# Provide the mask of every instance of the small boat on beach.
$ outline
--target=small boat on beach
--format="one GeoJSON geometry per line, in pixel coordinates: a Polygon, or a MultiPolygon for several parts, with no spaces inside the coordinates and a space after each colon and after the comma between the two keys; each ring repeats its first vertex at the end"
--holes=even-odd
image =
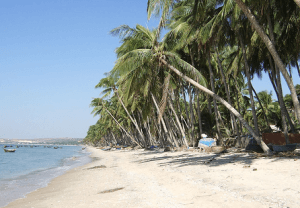
{"type": "Polygon", "coordinates": [[[5,152],[15,152],[17,150],[15,149],[4,149],[5,152]]]}

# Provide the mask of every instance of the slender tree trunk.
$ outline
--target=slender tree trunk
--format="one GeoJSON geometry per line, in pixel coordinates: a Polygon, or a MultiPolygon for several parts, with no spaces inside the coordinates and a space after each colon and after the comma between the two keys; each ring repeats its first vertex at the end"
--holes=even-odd
{"type": "Polygon", "coordinates": [[[212,119],[212,110],[211,105],[212,107],[211,101],[211,97],[209,96],[207,96],[207,102],[208,100],[207,104],[208,110],[210,117],[209,118],[209,122],[207,122],[210,130],[210,134],[213,135],[212,126],[213,126],[212,119]]]}
{"type": "Polygon", "coordinates": [[[184,100],[185,109],[186,115],[186,119],[188,126],[187,131],[188,137],[191,141],[192,140],[191,135],[191,133],[189,129],[191,128],[191,120],[189,116],[189,113],[187,105],[186,96],[185,92],[184,85],[182,85],[182,92],[184,100]]]}
{"type": "Polygon", "coordinates": [[[225,129],[226,127],[223,120],[219,110],[217,108],[218,116],[219,120],[221,124],[225,129]]]}
{"type": "Polygon", "coordinates": [[[151,133],[151,129],[149,121],[149,117],[147,117],[147,123],[146,121],[147,126],[147,130],[148,132],[151,145],[154,145],[155,143],[155,142],[153,138],[151,133]]]}
{"type": "Polygon", "coordinates": [[[259,97],[258,96],[258,95],[252,85],[251,83],[251,86],[255,95],[256,95],[256,97],[262,110],[262,112],[267,123],[267,125],[270,131],[272,132],[272,129],[271,129],[269,121],[266,114],[263,106],[259,97]]]}
{"type": "MultiPolygon", "coordinates": [[[[281,59],[278,54],[276,49],[274,45],[261,27],[257,21],[255,17],[251,12],[251,10],[241,1],[243,0],[235,0],[238,5],[247,17],[256,31],[262,39],[268,49],[274,60],[276,65],[277,65],[283,76],[290,90],[297,117],[297,120],[300,121],[300,106],[296,91],[294,86],[293,81],[290,77],[281,59]]],[[[299,0],[295,0],[296,2],[299,0]]]]}
{"type": "Polygon", "coordinates": [[[182,135],[182,139],[184,144],[185,144],[188,149],[189,147],[189,146],[186,139],[186,136],[180,122],[178,117],[173,107],[172,101],[171,100],[167,101],[169,102],[169,106],[174,115],[175,118],[180,131],[182,135]]]}
{"type": "MultiPolygon", "coordinates": [[[[164,120],[162,117],[161,122],[163,127],[166,135],[167,135],[167,139],[172,145],[171,139],[169,135],[169,133],[166,127],[166,125],[164,120]]],[[[157,104],[156,99],[155,99],[153,94],[151,92],[152,98],[152,99],[157,110],[158,114],[160,114],[159,108],[157,104]]],[[[174,143],[178,148],[178,144],[176,140],[174,140],[174,143]]]]}
{"type": "Polygon", "coordinates": [[[202,131],[202,121],[201,117],[200,104],[200,100],[199,93],[200,95],[198,88],[197,91],[197,113],[198,117],[199,133],[199,139],[200,139],[203,137],[201,136],[203,132],[202,131]]]}
{"type": "Polygon", "coordinates": [[[238,31],[239,41],[240,39],[240,44],[242,49],[243,57],[245,65],[245,71],[247,79],[248,89],[250,97],[251,107],[252,111],[253,119],[255,130],[258,135],[260,134],[258,126],[257,116],[256,113],[254,100],[252,91],[252,87],[250,74],[250,70],[247,59],[246,54],[246,50],[240,33],[238,31]]]}
{"type": "Polygon", "coordinates": [[[142,146],[133,138],[133,136],[126,131],[122,126],[114,117],[108,110],[107,108],[103,106],[107,112],[114,120],[119,127],[130,137],[133,142],[135,142],[138,146],[142,146]]]}
{"type": "Polygon", "coordinates": [[[286,120],[286,115],[284,110],[282,109],[284,109],[284,105],[282,92],[281,83],[280,73],[278,69],[279,68],[275,66],[276,73],[275,78],[276,76],[276,81],[277,85],[278,93],[281,98],[279,100],[278,98],[280,106],[282,106],[281,114],[282,120],[283,133],[284,133],[286,144],[287,144],[291,143],[289,141],[288,130],[286,120]]]}
{"type": "MultiPolygon", "coordinates": [[[[243,129],[242,129],[243,127],[241,121],[239,121],[239,125],[237,125],[237,130],[238,134],[236,146],[239,147],[243,146],[242,145],[241,137],[239,136],[243,133],[243,129]]],[[[241,110],[240,111],[239,98],[238,93],[235,93],[236,95],[238,110],[239,114],[241,110]]]]}
{"type": "MultiPolygon", "coordinates": [[[[217,50],[217,55],[218,65],[221,72],[222,79],[224,84],[225,90],[227,96],[227,100],[230,105],[232,105],[230,93],[229,87],[227,82],[226,79],[225,73],[224,73],[220,58],[219,57],[219,53],[217,50]]],[[[239,139],[240,139],[239,130],[238,132],[236,121],[233,114],[230,111],[230,117],[232,126],[233,132],[235,131],[238,138],[239,139]]]]}
{"type": "MultiPolygon", "coordinates": [[[[273,88],[275,92],[280,106],[280,110],[284,110],[284,112],[288,121],[289,125],[291,128],[292,133],[295,133],[295,128],[292,120],[290,116],[284,103],[283,96],[283,95],[280,96],[278,92],[277,87],[275,82],[277,82],[272,74],[270,70],[268,70],[269,77],[271,81],[273,88]],[[279,99],[282,99],[282,102],[279,102],[279,99]],[[283,103],[283,105],[280,105],[280,103],[283,103]]],[[[271,68],[272,68],[273,74],[275,70],[273,64],[271,57],[272,56],[268,56],[271,68]]]]}
{"type": "MultiPolygon", "coordinates": [[[[163,141],[162,134],[161,125],[156,122],[153,122],[154,125],[157,130],[158,131],[156,131],[158,136],[158,140],[159,140],[162,147],[165,147],[164,140],[163,141]]],[[[157,119],[155,118],[151,119],[154,121],[157,119]]]]}
{"type": "MultiPolygon", "coordinates": [[[[238,109],[239,114],[241,111],[239,99],[239,95],[241,95],[241,93],[238,87],[236,79],[234,77],[235,88],[237,93],[236,94],[237,103],[238,109]]],[[[239,121],[241,133],[243,133],[243,126],[241,122],[242,121],[239,121]]]]}
{"type": "Polygon", "coordinates": [[[110,131],[111,135],[112,135],[113,141],[116,141],[114,142],[118,143],[113,133],[110,131]]]}
{"type": "Polygon", "coordinates": [[[288,64],[290,77],[292,80],[292,72],[290,63],[288,64]]]}
{"type": "MultiPolygon", "coordinates": [[[[142,115],[140,111],[137,111],[136,113],[136,117],[139,119],[135,120],[137,119],[134,119],[137,125],[140,126],[140,130],[139,135],[141,131],[142,134],[144,136],[140,138],[143,140],[143,141],[145,145],[145,148],[147,148],[147,142],[148,144],[147,137],[143,132],[142,125],[143,127],[143,122],[142,115]]],[[[134,118],[134,113],[133,116],[134,118]]]]}
{"type": "Polygon", "coordinates": [[[158,122],[160,122],[160,120],[162,117],[164,113],[166,107],[168,94],[170,81],[171,75],[171,73],[168,73],[168,74],[164,81],[163,88],[163,92],[161,101],[159,105],[160,108],[159,109],[160,113],[158,118],[158,122]]]}
{"type": "Polygon", "coordinates": [[[210,115],[212,115],[211,102],[211,100],[209,96],[208,99],[208,111],[210,115]]]}
{"type": "MultiPolygon", "coordinates": [[[[223,141],[221,140],[223,139],[221,134],[219,122],[218,115],[217,103],[215,97],[213,97],[214,107],[215,118],[217,130],[218,135],[218,139],[221,144],[222,144],[223,141]]],[[[210,51],[208,51],[207,54],[207,59],[209,67],[210,80],[212,91],[215,95],[214,77],[210,60],[210,51]]]]}
{"type": "Polygon", "coordinates": [[[190,121],[189,114],[187,106],[186,96],[183,84],[182,87],[182,92],[184,100],[186,114],[186,118],[188,119],[186,119],[189,126],[190,126],[190,121]]]}
{"type": "Polygon", "coordinates": [[[300,70],[299,65],[297,59],[297,57],[295,63],[296,61],[296,65],[299,77],[300,77],[300,70]]]}
{"type": "Polygon", "coordinates": [[[128,111],[119,95],[117,91],[115,91],[116,94],[119,100],[127,114],[130,119],[136,128],[142,139],[145,140],[144,136],[137,123],[136,120],[134,120],[128,111]]]}
{"type": "Polygon", "coordinates": [[[182,111],[180,103],[180,94],[179,89],[174,92],[177,92],[173,94],[175,94],[175,102],[177,102],[177,106],[180,114],[180,118],[182,125],[183,130],[184,128],[184,124],[183,120],[185,120],[183,118],[182,111]]]}
{"type": "Polygon", "coordinates": [[[265,143],[263,142],[261,137],[255,133],[255,132],[251,127],[235,109],[227,102],[223,99],[208,89],[204,87],[192,79],[184,75],[184,74],[174,67],[168,64],[168,62],[164,59],[160,59],[160,61],[175,73],[183,79],[192,84],[200,90],[204,92],[212,97],[216,99],[232,112],[242,123],[247,129],[261,147],[265,153],[270,154],[271,154],[271,151],[265,143]]]}
{"type": "Polygon", "coordinates": [[[193,143],[193,147],[195,147],[195,141],[194,126],[194,120],[193,105],[193,99],[191,89],[191,85],[189,85],[188,88],[189,97],[190,113],[190,120],[191,134],[192,138],[191,138],[193,143]]]}
{"type": "MultiPolygon", "coordinates": [[[[279,101],[281,113],[282,116],[283,114],[283,117],[287,118],[290,126],[294,134],[295,131],[294,126],[288,112],[287,111],[284,101],[282,91],[282,87],[281,82],[280,73],[276,64],[275,62],[275,67],[273,66],[273,62],[271,57],[270,54],[268,56],[270,64],[270,65],[275,76],[275,83],[277,83],[277,96],[279,101]],[[279,77],[279,78],[277,77],[278,75],[279,77]]],[[[269,28],[269,32],[271,40],[275,47],[275,39],[273,30],[273,26],[271,18],[271,4],[269,0],[269,6],[267,12],[267,17],[269,28]]],[[[285,136],[286,141],[289,141],[287,130],[287,124],[285,120],[282,124],[283,124],[283,129],[286,129],[285,136]]]]}

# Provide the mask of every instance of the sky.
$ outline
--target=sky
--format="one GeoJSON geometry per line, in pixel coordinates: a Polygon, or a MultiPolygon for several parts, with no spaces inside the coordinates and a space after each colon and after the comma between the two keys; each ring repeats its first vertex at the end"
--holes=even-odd
{"type": "MultiPolygon", "coordinates": [[[[54,0],[43,1],[39,0],[2,0],[0,8],[0,20],[1,24],[0,35],[0,138],[17,139],[52,138],[68,137],[79,138],[84,138],[90,125],[96,124],[97,118],[91,114],[92,108],[88,107],[92,99],[99,96],[101,90],[93,88],[105,74],[111,70],[116,59],[114,51],[120,44],[118,38],[110,35],[109,31],[123,24],[133,27],[138,23],[151,29],[158,25],[158,20],[154,18],[148,21],[146,12],[147,0],[54,0]]],[[[257,91],[272,90],[268,77],[264,75],[263,80],[254,79],[253,86],[258,86],[257,91]]],[[[294,84],[300,84],[299,76],[295,72],[294,79],[294,84]]],[[[288,88],[284,85],[284,93],[288,93],[288,88]]]]}

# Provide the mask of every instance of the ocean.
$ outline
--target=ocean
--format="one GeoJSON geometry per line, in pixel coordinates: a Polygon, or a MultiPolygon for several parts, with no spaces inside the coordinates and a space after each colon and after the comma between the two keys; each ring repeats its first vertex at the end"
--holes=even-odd
{"type": "Polygon", "coordinates": [[[73,168],[89,163],[91,159],[88,152],[82,149],[82,146],[66,146],[46,145],[48,146],[40,145],[18,145],[18,149],[15,145],[9,144],[1,144],[0,147],[0,207],[5,207],[8,203],[20,198],[25,197],[25,195],[37,189],[44,187],[54,178],[73,168]],[[12,147],[7,147],[7,149],[17,149],[12,153],[3,151],[4,145],[12,145],[12,147]],[[59,147],[56,149],[53,147],[59,147]]]}

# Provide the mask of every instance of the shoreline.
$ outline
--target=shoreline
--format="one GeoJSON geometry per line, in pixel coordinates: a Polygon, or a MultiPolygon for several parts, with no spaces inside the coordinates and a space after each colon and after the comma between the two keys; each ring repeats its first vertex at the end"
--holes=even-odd
{"type": "MultiPolygon", "coordinates": [[[[23,166],[26,167],[17,171],[12,171],[16,175],[9,174],[10,169],[7,170],[3,176],[8,176],[1,178],[0,185],[1,190],[0,193],[0,207],[5,207],[9,204],[19,199],[26,198],[27,195],[40,189],[48,186],[49,183],[54,179],[77,167],[87,164],[93,160],[89,157],[90,153],[86,151],[81,151],[82,147],[74,149],[70,149],[66,147],[67,149],[59,152],[57,157],[50,151],[52,153],[46,152],[47,157],[53,157],[57,159],[51,160],[43,159],[43,156],[38,154],[44,152],[44,148],[39,148],[33,153],[30,152],[33,150],[28,151],[24,151],[25,149],[20,148],[20,154],[15,154],[12,160],[16,166],[24,164],[28,164],[31,160],[22,160],[21,164],[14,160],[18,159],[18,161],[22,158],[20,155],[27,157],[29,153],[34,155],[41,159],[32,160],[33,162],[31,165],[23,166]],[[45,161],[45,164],[42,164],[42,161],[45,161]]],[[[5,165],[10,163],[5,163],[4,166],[5,168],[5,165]]]]}
{"type": "Polygon", "coordinates": [[[5,208],[28,207],[53,207],[75,208],[94,207],[184,207],[297,207],[300,202],[298,198],[300,191],[300,177],[297,173],[300,168],[300,158],[258,158],[251,154],[240,153],[220,154],[208,154],[188,151],[184,152],[160,152],[139,150],[129,151],[105,151],[92,147],[87,147],[91,154],[92,161],[84,166],[77,167],[52,180],[47,186],[30,193],[25,197],[9,203],[5,208]]]}

